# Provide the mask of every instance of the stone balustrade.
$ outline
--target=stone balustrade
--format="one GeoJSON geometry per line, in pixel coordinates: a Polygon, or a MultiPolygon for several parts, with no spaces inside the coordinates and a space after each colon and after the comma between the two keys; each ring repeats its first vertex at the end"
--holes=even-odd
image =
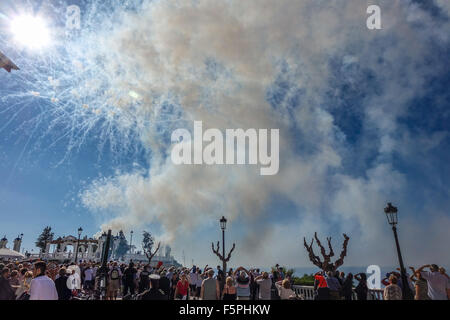
{"type": "MultiPolygon", "coordinates": [[[[314,298],[314,288],[311,286],[307,286],[295,285],[291,288],[300,296],[304,296],[305,300],[313,300],[314,298]]],[[[383,290],[381,289],[370,289],[368,295],[368,300],[383,300],[383,290]]],[[[357,296],[355,292],[353,292],[353,300],[357,300],[357,296]]]]}

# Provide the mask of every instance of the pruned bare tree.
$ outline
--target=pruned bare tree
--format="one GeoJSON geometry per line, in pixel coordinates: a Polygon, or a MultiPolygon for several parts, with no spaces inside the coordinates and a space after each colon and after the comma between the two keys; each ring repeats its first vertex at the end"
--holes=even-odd
{"type": "Polygon", "coordinates": [[[217,243],[217,247],[215,250],[213,242],[212,244],[212,250],[219,258],[222,262],[229,262],[231,255],[235,248],[235,243],[233,243],[232,249],[231,249],[226,258],[221,254],[220,253],[220,245],[218,241],[217,243]]]}
{"type": "Polygon", "coordinates": [[[327,240],[329,251],[328,255],[325,248],[320,241],[318,237],[316,232],[310,244],[306,243],[306,238],[304,238],[304,245],[309,255],[309,258],[312,263],[321,269],[325,271],[334,271],[344,263],[344,259],[347,254],[347,249],[348,243],[350,238],[345,234],[343,234],[344,238],[343,247],[339,259],[332,263],[330,258],[334,257],[334,253],[333,248],[331,242],[331,237],[328,237],[327,240]],[[323,257],[323,262],[319,256],[315,255],[313,248],[314,240],[317,244],[319,246],[322,257],[323,257]]]}

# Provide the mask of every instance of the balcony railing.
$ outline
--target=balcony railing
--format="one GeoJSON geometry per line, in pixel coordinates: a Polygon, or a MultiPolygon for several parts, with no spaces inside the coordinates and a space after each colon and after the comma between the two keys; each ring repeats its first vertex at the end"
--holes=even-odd
{"type": "MultiPolygon", "coordinates": [[[[305,300],[313,300],[314,298],[314,287],[310,286],[307,286],[295,285],[291,288],[300,296],[303,296],[305,300]]],[[[368,300],[383,300],[383,290],[381,289],[369,289],[368,296],[368,300]]],[[[353,300],[357,300],[357,296],[355,292],[353,292],[353,300]]]]}

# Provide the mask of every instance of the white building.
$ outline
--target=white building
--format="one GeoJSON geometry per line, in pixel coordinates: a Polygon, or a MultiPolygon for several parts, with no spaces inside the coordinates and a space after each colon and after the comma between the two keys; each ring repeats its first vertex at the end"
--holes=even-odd
{"type": "Polygon", "coordinates": [[[60,237],[46,244],[46,248],[39,256],[44,259],[64,261],[69,260],[75,260],[75,252],[78,248],[77,260],[86,260],[99,261],[101,258],[101,254],[105,239],[102,238],[96,239],[85,237],[79,240],[75,237],[70,235],[68,236],[60,237]]]}
{"type": "MultiPolygon", "coordinates": [[[[62,262],[75,260],[75,252],[78,248],[77,260],[95,261],[98,262],[101,260],[102,254],[106,240],[108,234],[104,233],[97,239],[85,237],[79,240],[75,237],[71,235],[57,238],[58,239],[48,242],[45,249],[39,256],[40,258],[50,260],[56,260],[62,262]]],[[[164,247],[161,247],[157,255],[154,256],[152,260],[152,265],[157,264],[160,260],[165,265],[181,266],[180,265],[171,254],[171,248],[167,244],[163,255],[164,247]]],[[[132,253],[128,252],[124,256],[122,260],[126,262],[132,261],[137,262],[144,262],[148,261],[147,257],[141,252],[132,253]]],[[[112,253],[108,260],[118,260],[114,253],[119,243],[119,236],[113,236],[110,248],[112,253]]]]}

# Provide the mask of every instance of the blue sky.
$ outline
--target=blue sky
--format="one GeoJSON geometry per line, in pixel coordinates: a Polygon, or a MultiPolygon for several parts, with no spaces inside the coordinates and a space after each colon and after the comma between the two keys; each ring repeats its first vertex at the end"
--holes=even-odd
{"type": "Polygon", "coordinates": [[[9,240],[24,232],[24,246],[30,250],[43,227],[50,224],[57,235],[75,234],[80,225],[89,237],[106,228],[154,232],[160,239],[172,243],[174,253],[180,260],[183,250],[188,260],[214,264],[209,244],[220,237],[217,219],[223,214],[231,219],[228,238],[237,241],[236,263],[309,265],[302,243],[303,236],[310,237],[316,229],[323,237],[331,234],[338,249],[343,231],[352,236],[349,265],[395,265],[395,253],[389,228],[381,211],[388,200],[400,207],[400,238],[410,264],[431,263],[449,264],[448,244],[450,176],[449,95],[450,6],[444,1],[377,1],[382,10],[383,30],[367,30],[364,1],[346,3],[302,1],[282,3],[266,0],[267,7],[251,1],[244,5],[232,1],[219,4],[204,0],[175,6],[169,1],[130,1],[135,4],[122,7],[117,0],[97,2],[81,1],[64,2],[81,6],[82,29],[69,37],[64,36],[65,4],[51,1],[33,2],[33,12],[46,17],[55,30],[53,46],[34,52],[13,43],[7,21],[30,6],[26,1],[4,1],[0,6],[0,50],[10,56],[23,70],[11,73],[0,72],[0,230],[9,240]],[[280,128],[280,174],[268,179],[257,176],[255,168],[175,168],[169,161],[171,131],[180,126],[191,126],[191,120],[203,120],[208,127],[280,128]],[[142,97],[135,101],[126,94],[132,89],[142,97]]]}

